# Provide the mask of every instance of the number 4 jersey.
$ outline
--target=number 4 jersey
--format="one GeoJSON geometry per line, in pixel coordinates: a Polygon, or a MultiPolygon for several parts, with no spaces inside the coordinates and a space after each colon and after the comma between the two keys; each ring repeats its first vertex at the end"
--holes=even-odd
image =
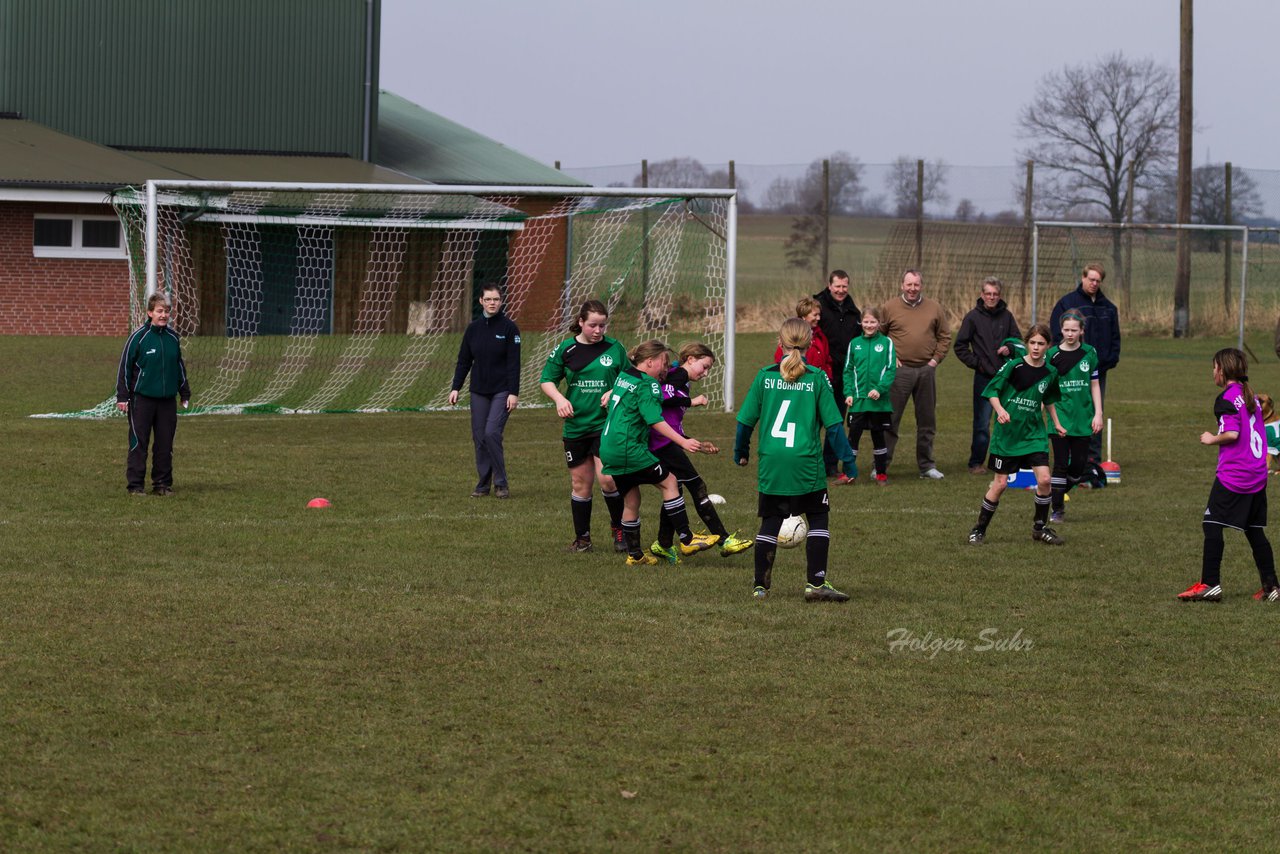
{"type": "Polygon", "coordinates": [[[783,379],[778,364],[763,368],[757,375],[736,417],[739,422],[753,428],[759,425],[758,491],[769,495],[790,496],[804,495],[824,489],[826,485],[823,455],[824,428],[838,427],[842,421],[829,380],[821,369],[806,365],[806,371],[794,383],[783,379]]]}
{"type": "Polygon", "coordinates": [[[1255,493],[1265,488],[1267,477],[1267,445],[1261,409],[1256,403],[1252,414],[1247,410],[1242,387],[1237,382],[1230,382],[1215,400],[1214,413],[1218,420],[1218,433],[1235,432],[1239,435],[1236,441],[1219,446],[1217,477],[1228,490],[1237,493],[1255,493]]]}

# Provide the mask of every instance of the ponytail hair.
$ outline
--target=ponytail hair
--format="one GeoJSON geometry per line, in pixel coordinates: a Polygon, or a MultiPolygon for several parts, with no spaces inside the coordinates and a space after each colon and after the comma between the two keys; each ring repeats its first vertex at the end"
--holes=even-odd
{"type": "Polygon", "coordinates": [[[715,355],[711,348],[702,342],[690,342],[681,346],[677,355],[679,363],[683,363],[691,359],[695,359],[708,357],[715,361],[715,355]]]}
{"type": "Polygon", "coordinates": [[[664,341],[652,339],[634,346],[628,355],[633,365],[637,366],[643,362],[654,357],[668,353],[668,348],[664,341]]]}
{"type": "Polygon", "coordinates": [[[1231,382],[1236,382],[1240,384],[1244,394],[1246,410],[1251,414],[1255,412],[1258,406],[1256,397],[1248,382],[1247,369],[1247,359],[1244,353],[1235,348],[1224,348],[1216,353],[1213,358],[1213,364],[1220,370],[1224,383],[1231,382]]]}
{"type": "Polygon", "coordinates": [[[607,318],[609,314],[607,306],[599,300],[595,299],[590,299],[584,302],[576,318],[569,328],[571,332],[576,335],[582,333],[582,325],[591,313],[601,314],[607,318]]]}
{"type": "Polygon", "coordinates": [[[792,317],[783,322],[779,336],[780,345],[786,354],[780,364],[780,371],[784,379],[789,382],[795,382],[805,373],[806,369],[803,354],[812,344],[812,334],[808,323],[798,317],[792,317]]]}

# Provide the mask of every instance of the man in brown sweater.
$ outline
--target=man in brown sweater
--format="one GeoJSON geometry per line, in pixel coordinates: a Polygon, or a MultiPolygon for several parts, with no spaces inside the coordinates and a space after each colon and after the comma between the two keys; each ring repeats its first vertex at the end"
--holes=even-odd
{"type": "Polygon", "coordinates": [[[941,304],[936,300],[922,296],[922,280],[919,270],[909,269],[903,273],[900,296],[889,300],[883,305],[882,331],[892,339],[897,352],[898,368],[890,393],[893,410],[890,430],[887,437],[888,458],[892,461],[899,435],[899,426],[909,398],[913,398],[917,433],[916,454],[920,477],[940,480],[945,475],[936,468],[933,452],[933,441],[936,430],[936,367],[947,354],[951,341],[951,336],[941,304]]]}

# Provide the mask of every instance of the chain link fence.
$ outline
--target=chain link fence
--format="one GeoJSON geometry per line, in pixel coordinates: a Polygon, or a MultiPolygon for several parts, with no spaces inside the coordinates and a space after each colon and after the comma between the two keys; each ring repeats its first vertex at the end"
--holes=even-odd
{"type": "MultiPolygon", "coordinates": [[[[883,301],[896,294],[903,269],[920,267],[928,294],[942,301],[956,322],[975,305],[982,280],[993,275],[1004,280],[1006,299],[1021,321],[1030,321],[1032,267],[1038,267],[1039,319],[1044,319],[1056,298],[1077,286],[1082,265],[1100,262],[1108,271],[1105,290],[1120,307],[1126,331],[1169,335],[1173,329],[1176,234],[1162,229],[1132,229],[1118,237],[1106,229],[1065,229],[1041,235],[1039,258],[1033,257],[1032,222],[1046,219],[1103,220],[1098,209],[1064,209],[1053,201],[1049,172],[1021,165],[981,167],[902,159],[889,164],[861,163],[845,154],[807,164],[741,165],[733,162],[706,164],[689,158],[585,168],[565,167],[564,172],[597,186],[736,187],[740,204],[737,280],[740,329],[773,330],[801,295],[821,290],[831,269],[847,271],[858,303],[883,301]]],[[[1214,164],[1197,167],[1193,176],[1193,221],[1250,226],[1247,254],[1238,229],[1192,233],[1191,335],[1228,334],[1237,328],[1242,267],[1247,266],[1245,320],[1247,330],[1273,329],[1280,307],[1280,172],[1214,164]]],[[[1176,192],[1172,174],[1154,174],[1133,191],[1132,223],[1168,223],[1174,219],[1176,192]]]]}

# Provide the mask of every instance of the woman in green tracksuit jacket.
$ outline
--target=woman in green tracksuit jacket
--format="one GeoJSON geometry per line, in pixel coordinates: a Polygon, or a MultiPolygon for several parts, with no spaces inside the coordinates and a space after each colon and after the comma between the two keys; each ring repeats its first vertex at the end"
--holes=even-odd
{"type": "Polygon", "coordinates": [[[129,423],[129,448],[126,467],[127,489],[131,495],[144,495],[148,446],[153,432],[155,438],[152,462],[152,486],[155,494],[165,496],[173,494],[172,453],[177,424],[176,395],[187,408],[191,394],[181,353],[179,336],[168,326],[170,310],[166,295],[157,291],[148,300],[147,320],[130,335],[125,344],[118,369],[116,395],[118,408],[127,414],[129,423]]]}

